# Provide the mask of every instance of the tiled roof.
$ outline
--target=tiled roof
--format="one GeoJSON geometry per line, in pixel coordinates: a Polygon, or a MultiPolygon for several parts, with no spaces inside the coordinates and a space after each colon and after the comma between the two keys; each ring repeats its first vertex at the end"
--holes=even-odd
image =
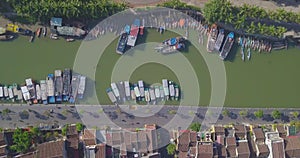
{"type": "Polygon", "coordinates": [[[197,153],[197,148],[195,147],[191,147],[190,150],[190,156],[191,156],[195,157],[197,153]]]}
{"type": "Polygon", "coordinates": [[[95,139],[96,135],[95,137],[96,131],[97,130],[91,129],[84,129],[83,136],[82,135],[83,139],[95,139]]]}
{"type": "Polygon", "coordinates": [[[276,128],[279,134],[283,134],[286,133],[286,130],[285,130],[283,125],[277,125],[277,127],[276,128]]]}
{"type": "Polygon", "coordinates": [[[290,157],[300,157],[300,137],[298,136],[293,136],[295,137],[291,137],[285,138],[285,150],[286,154],[290,157]]]}
{"type": "Polygon", "coordinates": [[[226,146],[227,148],[232,147],[234,147],[235,149],[236,145],[236,138],[234,137],[226,137],[226,146]]]}
{"type": "Polygon", "coordinates": [[[96,146],[95,157],[96,158],[105,158],[106,156],[106,145],[104,144],[99,144],[96,146]]]}
{"type": "Polygon", "coordinates": [[[227,150],[227,153],[228,157],[236,157],[237,155],[236,151],[236,147],[233,147],[225,149],[227,150]]]}
{"type": "Polygon", "coordinates": [[[191,131],[190,134],[190,140],[191,146],[196,146],[197,138],[197,132],[193,131],[191,131]]]}
{"type": "Polygon", "coordinates": [[[283,142],[272,142],[272,152],[273,158],[282,158],[284,157],[283,142]]]}
{"type": "Polygon", "coordinates": [[[157,139],[156,130],[146,130],[148,146],[148,151],[152,152],[153,151],[157,149],[157,139]]]}
{"type": "Polygon", "coordinates": [[[190,139],[190,133],[187,129],[186,131],[181,131],[179,132],[178,143],[178,151],[187,152],[189,147],[190,139]]]}
{"type": "Polygon", "coordinates": [[[257,141],[264,141],[265,137],[265,135],[262,129],[263,128],[257,128],[253,129],[253,134],[255,137],[257,141]]]}
{"type": "Polygon", "coordinates": [[[112,135],[112,143],[113,147],[115,145],[120,145],[122,141],[122,135],[121,131],[115,131],[117,132],[113,132],[112,135]]]}
{"type": "Polygon", "coordinates": [[[257,145],[257,150],[259,153],[257,154],[261,157],[267,157],[268,156],[270,151],[269,150],[268,146],[264,144],[260,144],[262,145],[257,145]]]}
{"type": "Polygon", "coordinates": [[[210,144],[198,144],[198,158],[209,158],[213,157],[213,147],[212,143],[208,143],[210,144]]]}
{"type": "Polygon", "coordinates": [[[245,126],[243,125],[234,125],[234,130],[236,134],[245,134],[246,132],[245,126]]]}
{"type": "Polygon", "coordinates": [[[37,154],[39,158],[45,158],[50,157],[61,158],[63,157],[63,153],[65,146],[65,142],[63,140],[59,140],[61,141],[49,142],[41,144],[39,144],[37,148],[38,152],[38,154],[37,154]]]}
{"type": "Polygon", "coordinates": [[[5,145],[6,144],[4,138],[4,133],[2,131],[0,134],[0,146],[5,145]]]}
{"type": "Polygon", "coordinates": [[[1,146],[0,149],[0,156],[2,156],[6,155],[6,146],[1,146]]]}
{"type": "Polygon", "coordinates": [[[67,134],[67,136],[70,135],[78,134],[76,127],[76,125],[69,125],[67,128],[66,136],[67,134]]]}
{"type": "Polygon", "coordinates": [[[96,145],[96,143],[95,139],[84,139],[83,141],[86,146],[92,146],[96,145]]]}
{"type": "Polygon", "coordinates": [[[250,152],[248,142],[244,141],[246,142],[238,142],[237,150],[239,158],[249,158],[250,156],[250,152]]]}
{"type": "Polygon", "coordinates": [[[147,151],[147,140],[146,131],[139,131],[138,133],[138,137],[139,151],[143,153],[146,153],[147,151]]]}
{"type": "Polygon", "coordinates": [[[222,135],[225,134],[225,128],[222,126],[213,126],[214,129],[216,134],[218,135],[222,135]]]}
{"type": "Polygon", "coordinates": [[[189,153],[185,152],[179,151],[178,156],[178,158],[187,158],[187,154],[189,153]]]}
{"type": "Polygon", "coordinates": [[[30,152],[25,154],[15,156],[15,158],[36,158],[36,153],[34,152],[30,152]]]}
{"type": "Polygon", "coordinates": [[[76,135],[68,136],[67,137],[67,141],[66,139],[68,147],[71,147],[75,149],[78,149],[79,139],[79,138],[78,134],[74,134],[76,135]]]}

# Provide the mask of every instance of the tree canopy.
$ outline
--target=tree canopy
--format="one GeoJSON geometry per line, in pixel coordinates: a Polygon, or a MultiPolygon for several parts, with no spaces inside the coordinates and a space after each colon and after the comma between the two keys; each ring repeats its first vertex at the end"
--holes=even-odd
{"type": "Polygon", "coordinates": [[[193,130],[194,131],[199,132],[201,127],[201,124],[197,122],[193,122],[189,127],[189,129],[193,130]]]}
{"type": "Polygon", "coordinates": [[[169,144],[167,147],[167,153],[170,155],[174,155],[176,150],[176,145],[174,144],[169,144]]]}
{"type": "Polygon", "coordinates": [[[277,110],[273,110],[275,111],[272,111],[272,117],[275,119],[280,119],[282,114],[281,113],[281,112],[277,110]]]}
{"type": "Polygon", "coordinates": [[[234,28],[238,30],[241,29],[250,34],[260,34],[268,36],[281,37],[288,30],[284,27],[271,24],[268,24],[267,21],[279,22],[300,23],[300,13],[288,12],[282,9],[274,10],[276,11],[267,11],[264,9],[257,6],[253,6],[245,4],[240,7],[233,6],[228,0],[211,0],[204,5],[203,14],[206,20],[209,24],[220,22],[227,24],[233,25],[234,28]]]}
{"type": "Polygon", "coordinates": [[[260,118],[262,118],[264,114],[263,110],[259,110],[254,112],[255,117],[260,118]]]}
{"type": "Polygon", "coordinates": [[[24,153],[29,150],[32,144],[31,141],[32,143],[31,139],[32,140],[31,134],[27,131],[22,131],[22,129],[18,128],[14,131],[13,136],[13,140],[14,144],[9,148],[17,152],[24,153]]]}
{"type": "Polygon", "coordinates": [[[128,5],[125,3],[117,3],[112,1],[106,0],[41,0],[43,1],[37,0],[6,0],[13,8],[18,15],[30,18],[32,22],[42,21],[45,22],[49,20],[53,16],[65,18],[70,19],[82,19],[86,20],[104,17],[111,15],[125,9],[128,5]]]}

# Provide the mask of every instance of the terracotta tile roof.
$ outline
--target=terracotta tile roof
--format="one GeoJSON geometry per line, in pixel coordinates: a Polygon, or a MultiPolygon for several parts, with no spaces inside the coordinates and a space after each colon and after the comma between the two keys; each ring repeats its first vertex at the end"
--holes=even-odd
{"type": "Polygon", "coordinates": [[[156,129],[156,125],[154,124],[147,124],[146,123],[145,128],[151,130],[155,130],[156,129]]]}
{"type": "Polygon", "coordinates": [[[300,157],[300,138],[299,136],[295,136],[293,137],[289,137],[285,138],[285,149],[286,155],[288,155],[290,157],[300,157]]]}
{"type": "Polygon", "coordinates": [[[68,136],[67,137],[67,141],[66,139],[68,147],[71,147],[75,149],[78,149],[79,139],[79,137],[77,133],[76,135],[68,136]]]}
{"type": "Polygon", "coordinates": [[[120,145],[122,141],[122,135],[121,131],[115,131],[117,132],[113,132],[112,135],[112,143],[113,147],[115,145],[120,145]]]}
{"type": "Polygon", "coordinates": [[[96,145],[96,143],[95,139],[87,139],[83,140],[83,141],[86,146],[92,146],[96,145]]]}
{"type": "Polygon", "coordinates": [[[179,151],[178,156],[178,158],[188,158],[187,155],[189,153],[185,152],[179,151]]]}
{"type": "Polygon", "coordinates": [[[232,147],[234,147],[235,149],[236,145],[236,138],[234,137],[226,137],[226,146],[227,148],[232,147]]]}
{"type": "Polygon", "coordinates": [[[283,158],[284,156],[283,142],[272,142],[272,152],[273,158],[283,158]]]}
{"type": "Polygon", "coordinates": [[[187,152],[189,147],[190,139],[190,131],[186,130],[185,131],[181,131],[179,132],[178,143],[178,151],[187,152]]]}
{"type": "Polygon", "coordinates": [[[67,134],[67,136],[70,135],[78,134],[76,127],[76,125],[69,125],[67,128],[66,136],[67,134]]]}
{"type": "Polygon", "coordinates": [[[234,125],[233,127],[235,131],[235,133],[239,133],[244,134],[246,133],[246,130],[244,125],[234,125]]]}
{"type": "Polygon", "coordinates": [[[286,133],[286,130],[285,130],[283,125],[277,125],[276,130],[277,128],[278,133],[281,134],[286,133]]]}
{"type": "Polygon", "coordinates": [[[157,149],[157,139],[156,130],[146,130],[147,137],[148,151],[151,152],[157,149]]]}
{"type": "Polygon", "coordinates": [[[0,156],[5,156],[6,154],[6,144],[5,146],[1,146],[0,149],[0,156]]]}
{"type": "Polygon", "coordinates": [[[268,157],[270,151],[269,150],[268,146],[264,144],[259,144],[261,145],[257,145],[257,155],[261,157],[268,157]]]}
{"type": "Polygon", "coordinates": [[[254,129],[253,130],[253,134],[255,137],[257,142],[258,141],[264,141],[265,139],[265,135],[262,129],[263,128],[256,128],[254,129]]]}
{"type": "Polygon", "coordinates": [[[191,131],[190,134],[190,145],[192,146],[196,146],[197,142],[197,132],[193,131],[191,131]]]}
{"type": "Polygon", "coordinates": [[[228,148],[226,149],[228,157],[237,157],[236,148],[234,147],[230,147],[232,148],[228,148]]]}
{"type": "Polygon", "coordinates": [[[95,153],[95,158],[105,158],[106,156],[106,145],[104,144],[99,144],[96,146],[95,153]]]}
{"type": "Polygon", "coordinates": [[[61,141],[49,142],[41,144],[39,144],[37,148],[38,154],[37,154],[39,158],[45,158],[49,157],[62,158],[64,154],[65,142],[63,140],[59,140],[61,141]]]}
{"type": "Polygon", "coordinates": [[[213,126],[213,127],[215,131],[216,135],[224,135],[225,133],[225,128],[222,126],[213,126]]]}
{"type": "Polygon", "coordinates": [[[198,158],[209,158],[213,157],[213,147],[212,143],[208,143],[210,144],[198,144],[198,158]]]}
{"type": "Polygon", "coordinates": [[[248,142],[238,142],[237,149],[237,151],[239,158],[249,158],[250,156],[250,152],[248,142]]]}
{"type": "Polygon", "coordinates": [[[84,129],[83,135],[82,138],[85,139],[95,139],[96,137],[95,133],[96,135],[96,130],[92,129],[84,129]]]}
{"type": "Polygon", "coordinates": [[[36,153],[34,152],[30,152],[25,154],[15,156],[15,158],[36,158],[36,153]]]}
{"type": "Polygon", "coordinates": [[[190,156],[195,157],[197,153],[197,147],[191,147],[190,150],[190,156]]]}
{"type": "Polygon", "coordinates": [[[138,133],[138,137],[139,151],[143,153],[146,153],[147,151],[147,140],[146,131],[139,131],[138,133]]]}

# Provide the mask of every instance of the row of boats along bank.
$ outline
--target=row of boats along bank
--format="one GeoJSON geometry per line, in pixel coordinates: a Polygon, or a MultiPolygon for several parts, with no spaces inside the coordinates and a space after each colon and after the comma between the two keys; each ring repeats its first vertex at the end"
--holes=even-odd
{"type": "Polygon", "coordinates": [[[33,81],[31,78],[25,79],[25,84],[20,86],[15,83],[13,85],[9,86],[6,85],[0,86],[0,99],[5,100],[10,100],[13,102],[17,101],[20,102],[26,101],[29,104],[40,104],[38,103],[47,104],[53,104],[60,103],[64,102],[75,103],[76,99],[82,99],[85,91],[86,77],[78,74],[72,73],[71,69],[64,69],[64,71],[60,70],[55,70],[53,75],[52,73],[48,74],[45,80],[41,80],[38,82],[33,81]]]}
{"type": "MultiPolygon", "coordinates": [[[[207,44],[207,52],[211,52],[215,51],[219,53],[220,59],[225,60],[228,55],[229,54],[234,43],[236,38],[234,32],[229,32],[225,39],[225,30],[223,29],[218,29],[216,24],[213,24],[210,29],[209,32],[207,44]]],[[[252,37],[249,36],[247,37],[243,35],[239,37],[237,42],[240,47],[241,45],[241,55],[243,62],[245,59],[245,51],[247,51],[247,59],[250,60],[251,56],[251,49],[260,53],[263,51],[266,52],[271,52],[271,50],[274,50],[287,48],[287,42],[282,40],[281,41],[271,42],[270,41],[252,37]]]]}
{"type": "Polygon", "coordinates": [[[163,79],[162,81],[162,85],[150,86],[146,87],[144,83],[144,81],[140,80],[136,83],[132,84],[127,81],[122,81],[118,83],[111,83],[111,87],[107,88],[106,91],[107,94],[112,103],[116,104],[127,101],[144,101],[150,104],[150,103],[155,104],[160,101],[169,100],[179,100],[180,96],[180,90],[178,85],[172,81],[168,81],[167,79],[163,79]]]}
{"type": "MultiPolygon", "coordinates": [[[[126,52],[126,47],[134,47],[138,38],[139,34],[141,37],[144,33],[144,24],[141,25],[141,23],[139,19],[135,19],[134,23],[131,26],[127,25],[125,27],[123,33],[121,33],[116,49],[116,52],[119,54],[124,54],[125,50],[126,52]]],[[[185,48],[184,40],[185,42],[186,38],[182,37],[175,37],[166,40],[161,43],[156,47],[155,46],[155,50],[164,54],[166,54],[174,52],[177,50],[181,50],[185,48]]],[[[144,23],[144,22],[145,21],[141,22],[144,23]]]]}

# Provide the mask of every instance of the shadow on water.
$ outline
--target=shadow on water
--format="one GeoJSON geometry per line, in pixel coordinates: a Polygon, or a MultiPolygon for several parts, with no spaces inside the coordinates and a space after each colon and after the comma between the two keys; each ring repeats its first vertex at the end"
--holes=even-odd
{"type": "Polygon", "coordinates": [[[235,43],[234,43],[231,50],[228,54],[228,55],[225,60],[228,61],[232,62],[236,59],[236,55],[237,55],[239,48],[238,50],[238,45],[235,43]]]}

